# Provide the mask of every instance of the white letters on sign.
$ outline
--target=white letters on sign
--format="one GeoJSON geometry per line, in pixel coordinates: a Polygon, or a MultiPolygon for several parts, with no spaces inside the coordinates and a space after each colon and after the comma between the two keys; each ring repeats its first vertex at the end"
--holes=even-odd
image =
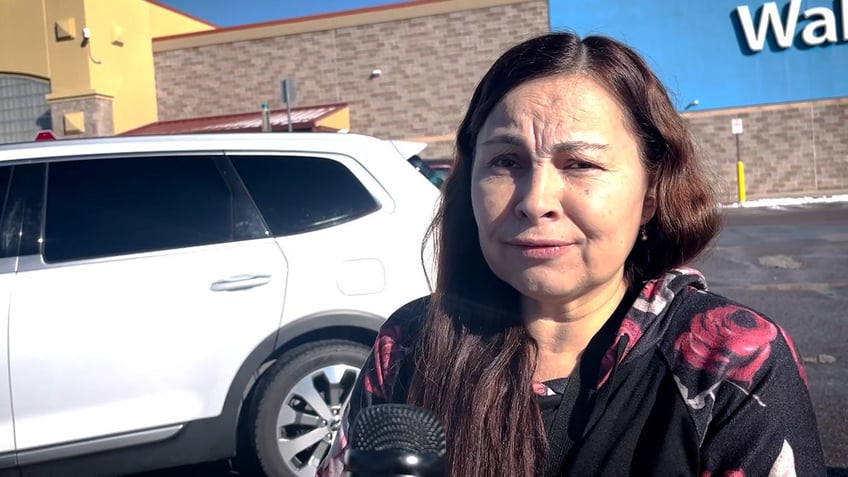
{"type": "MultiPolygon", "coordinates": [[[[763,50],[765,41],[770,29],[779,47],[785,49],[790,48],[797,29],[799,18],[810,21],[803,28],[800,34],[800,38],[807,46],[817,46],[829,43],[838,43],[839,39],[836,12],[826,7],[812,7],[800,12],[802,0],[790,0],[787,14],[785,18],[781,18],[776,1],[763,4],[756,29],[752,15],[748,6],[736,6],[736,12],[748,46],[751,51],[758,52],[763,50]]],[[[848,0],[839,0],[839,16],[841,21],[842,41],[848,42],[848,0]]]]}

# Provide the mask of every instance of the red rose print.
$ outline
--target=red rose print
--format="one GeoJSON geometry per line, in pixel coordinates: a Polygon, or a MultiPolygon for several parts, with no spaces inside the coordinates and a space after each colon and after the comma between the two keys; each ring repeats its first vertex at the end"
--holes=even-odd
{"type": "Polygon", "coordinates": [[[397,326],[393,326],[382,329],[377,339],[377,345],[376,347],[378,368],[379,374],[385,376],[387,371],[389,369],[394,357],[395,347],[400,334],[397,326]]]}
{"type": "Polygon", "coordinates": [[[600,370],[601,377],[596,385],[596,389],[600,389],[607,381],[611,373],[617,354],[617,349],[620,339],[620,334],[619,337],[611,347],[607,350],[602,358],[600,370]]]}
{"type": "Polygon", "coordinates": [[[601,365],[601,378],[595,387],[599,390],[607,380],[615,364],[614,362],[618,353],[619,342],[622,335],[628,335],[628,344],[626,349],[619,359],[623,360],[626,355],[632,348],[635,343],[641,338],[643,331],[638,324],[629,317],[625,317],[620,326],[618,332],[618,338],[612,346],[607,350],[602,358],[601,365]]]}
{"type": "Polygon", "coordinates": [[[381,381],[380,377],[375,375],[371,373],[367,373],[363,379],[363,383],[364,391],[369,394],[375,396],[379,398],[385,398],[384,394],[382,391],[381,381]]]}
{"type": "Polygon", "coordinates": [[[643,331],[638,323],[627,317],[621,322],[618,335],[625,334],[629,337],[629,342],[627,348],[628,352],[636,342],[641,338],[643,331]]]}
{"type": "Polygon", "coordinates": [[[549,388],[543,383],[537,381],[533,381],[531,386],[534,394],[540,396],[545,396],[549,395],[549,388]]]}
{"type": "Polygon", "coordinates": [[[400,330],[397,326],[382,328],[376,340],[374,348],[374,356],[375,368],[363,377],[363,385],[366,392],[380,398],[385,398],[387,395],[386,389],[390,386],[389,382],[392,377],[389,375],[392,364],[397,361],[394,355],[397,351],[396,346],[400,334],[400,330]]]}
{"type": "Polygon", "coordinates": [[[796,349],[793,342],[788,334],[782,329],[780,329],[780,332],[788,346],[790,350],[792,355],[801,378],[805,385],[809,388],[809,385],[805,369],[802,364],[800,360],[796,349]]]}
{"type": "Polygon", "coordinates": [[[675,348],[690,366],[718,376],[725,376],[731,380],[751,386],[753,377],[770,355],[770,344],[777,336],[777,327],[751,311],[730,305],[713,309],[695,316],[691,323],[689,331],[682,334],[675,342],[675,348]]]}
{"type": "Polygon", "coordinates": [[[662,290],[664,282],[661,280],[652,280],[647,283],[643,288],[640,293],[640,297],[641,297],[649,301],[654,294],[655,294],[655,290],[662,290]]]}
{"type": "Polygon", "coordinates": [[[744,471],[740,470],[733,470],[727,471],[721,474],[715,474],[708,471],[704,471],[701,477],[745,477],[744,471]]]}

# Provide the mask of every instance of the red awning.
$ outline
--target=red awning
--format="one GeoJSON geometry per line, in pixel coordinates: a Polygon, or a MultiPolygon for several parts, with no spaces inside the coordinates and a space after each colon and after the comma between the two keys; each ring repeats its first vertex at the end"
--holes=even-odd
{"type": "MultiPolygon", "coordinates": [[[[118,135],[143,135],[197,133],[243,132],[260,132],[262,128],[262,114],[260,109],[254,112],[157,122],[124,132],[118,135]]],[[[292,129],[296,131],[322,131],[332,132],[336,130],[318,125],[320,120],[347,107],[345,102],[336,104],[291,108],[291,115],[292,129]]],[[[288,115],[285,109],[271,110],[270,119],[272,131],[288,131],[288,115]]]]}

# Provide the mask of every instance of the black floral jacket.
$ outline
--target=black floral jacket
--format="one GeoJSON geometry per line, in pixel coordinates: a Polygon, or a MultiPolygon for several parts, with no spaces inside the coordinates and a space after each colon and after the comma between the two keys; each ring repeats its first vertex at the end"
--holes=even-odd
{"type": "MultiPolygon", "coordinates": [[[[588,413],[586,424],[566,457],[562,475],[676,475],[737,477],[750,476],[824,476],[825,470],[821,445],[804,371],[790,337],[774,323],[755,311],[707,291],[703,276],[695,270],[682,267],[646,284],[622,321],[613,344],[603,357],[596,385],[576,404],[572,412],[588,413]]],[[[340,476],[348,426],[364,406],[400,400],[394,386],[405,377],[399,376],[400,364],[408,356],[415,325],[426,312],[426,298],[405,306],[385,323],[351,397],[334,444],[318,472],[319,477],[340,476]]],[[[547,394],[551,389],[535,382],[528,392],[547,394]]]]}

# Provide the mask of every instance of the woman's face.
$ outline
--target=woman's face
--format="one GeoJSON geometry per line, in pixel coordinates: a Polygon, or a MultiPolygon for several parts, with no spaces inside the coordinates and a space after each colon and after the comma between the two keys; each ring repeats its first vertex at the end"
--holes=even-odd
{"type": "Polygon", "coordinates": [[[508,93],[488,116],[477,138],[471,180],[472,204],[483,254],[493,272],[528,298],[542,302],[580,300],[607,286],[620,286],[623,282],[623,265],[636,240],[640,224],[646,223],[654,213],[655,203],[640,157],[639,143],[626,125],[623,114],[613,97],[593,80],[582,76],[558,75],[527,82],[508,93]]]}

